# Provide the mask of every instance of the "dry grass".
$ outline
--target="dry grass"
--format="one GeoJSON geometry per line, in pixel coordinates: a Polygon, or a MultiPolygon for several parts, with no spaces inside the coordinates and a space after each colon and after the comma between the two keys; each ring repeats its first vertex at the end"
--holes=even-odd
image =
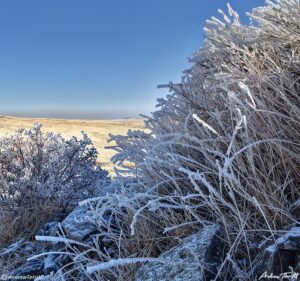
{"type": "Polygon", "coordinates": [[[143,120],[139,119],[102,120],[73,120],[57,119],[35,118],[19,118],[7,116],[0,116],[0,137],[10,134],[19,129],[24,128],[30,128],[35,123],[42,123],[44,130],[61,134],[65,137],[75,136],[80,137],[81,135],[81,131],[85,131],[92,140],[99,153],[99,162],[103,168],[107,170],[111,174],[113,174],[113,165],[110,160],[110,159],[116,152],[110,149],[106,149],[109,132],[115,135],[125,135],[129,129],[144,129],[144,125],[143,120]]]}
{"type": "MultiPolygon", "coordinates": [[[[75,242],[72,248],[66,243],[66,255],[76,255],[70,268],[64,267],[50,280],[97,280],[132,281],[136,267],[136,258],[154,259],[184,236],[199,230],[199,226],[217,223],[222,226],[222,238],[226,244],[223,259],[214,280],[236,280],[251,281],[255,280],[264,249],[294,224],[299,226],[299,217],[296,211],[300,204],[300,79],[300,28],[299,23],[300,9],[299,0],[268,1],[267,6],[253,11],[250,17],[258,23],[247,27],[240,23],[239,16],[229,7],[230,18],[224,14],[224,23],[214,17],[206,23],[206,44],[192,57],[193,67],[186,72],[181,84],[170,84],[171,95],[159,100],[160,109],[145,121],[152,135],[133,134],[115,138],[120,154],[115,157],[115,162],[127,160],[136,164],[132,172],[137,178],[130,179],[127,172],[106,189],[114,192],[82,202],[91,208],[91,218],[99,228],[98,238],[87,242],[83,250],[79,249],[75,242]],[[109,224],[105,214],[109,214],[109,224]]],[[[58,238],[38,237],[39,241],[65,241],[58,238]]]]}

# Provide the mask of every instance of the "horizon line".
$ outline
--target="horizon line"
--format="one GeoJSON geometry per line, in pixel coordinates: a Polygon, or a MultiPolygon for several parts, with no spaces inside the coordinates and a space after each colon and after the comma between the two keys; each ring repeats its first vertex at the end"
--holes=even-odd
{"type": "Polygon", "coordinates": [[[91,121],[104,120],[110,121],[117,120],[131,120],[138,119],[142,120],[146,119],[142,116],[141,115],[137,116],[117,117],[105,117],[107,118],[101,117],[96,118],[86,117],[81,118],[75,117],[62,117],[56,116],[58,117],[53,116],[49,117],[45,116],[32,116],[12,115],[0,114],[0,118],[15,119],[41,119],[64,120],[75,120],[73,121],[80,120],[87,120],[91,121]]]}

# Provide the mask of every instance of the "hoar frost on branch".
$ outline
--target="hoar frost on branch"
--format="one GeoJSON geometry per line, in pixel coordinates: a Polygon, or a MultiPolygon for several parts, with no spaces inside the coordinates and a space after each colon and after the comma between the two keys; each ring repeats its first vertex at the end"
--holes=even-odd
{"type": "MultiPolygon", "coordinates": [[[[215,280],[254,280],[255,267],[260,258],[262,249],[275,239],[279,230],[298,222],[291,211],[300,199],[299,185],[300,135],[300,5],[298,0],[267,1],[266,6],[254,9],[249,15],[254,25],[247,26],[242,24],[237,13],[229,6],[229,16],[220,10],[223,20],[214,17],[207,21],[205,29],[206,38],[204,46],[191,57],[192,67],[185,72],[180,84],[169,83],[170,94],[164,99],[159,100],[159,109],[146,119],[146,126],[151,133],[129,132],[128,136],[116,136],[111,138],[116,142],[115,148],[118,153],[113,159],[125,172],[119,174],[120,186],[110,195],[90,204],[98,224],[107,209],[119,224],[117,233],[105,226],[113,251],[110,255],[98,249],[98,258],[81,259],[75,267],[85,268],[82,273],[87,275],[86,268],[112,259],[141,258],[153,258],[176,243],[176,239],[197,231],[201,226],[217,222],[222,226],[227,247],[223,263],[220,267],[215,280]],[[125,183],[129,172],[137,179],[125,183]],[[135,165],[127,165],[127,160],[135,165]]],[[[136,266],[121,266],[116,269],[88,276],[94,280],[107,280],[107,275],[113,280],[132,280],[136,266]]]]}
{"type": "Polygon", "coordinates": [[[11,235],[7,227],[9,226],[18,228],[10,231],[17,231],[13,236],[14,238],[25,231],[33,231],[48,219],[59,219],[67,214],[76,206],[78,202],[84,199],[95,195],[100,186],[107,180],[107,172],[102,170],[96,163],[97,152],[87,135],[83,134],[82,140],[75,137],[65,139],[59,135],[51,133],[43,133],[41,125],[37,124],[31,130],[20,130],[14,134],[0,140],[0,196],[1,224],[2,242],[4,234],[11,235]],[[29,224],[25,226],[25,221],[29,224]]]}

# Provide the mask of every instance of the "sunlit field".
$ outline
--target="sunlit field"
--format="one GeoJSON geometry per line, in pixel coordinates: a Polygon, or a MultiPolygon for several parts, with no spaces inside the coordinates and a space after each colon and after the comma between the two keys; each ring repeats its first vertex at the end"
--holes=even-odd
{"type": "Polygon", "coordinates": [[[99,153],[98,160],[101,165],[101,167],[107,170],[113,175],[113,164],[109,161],[115,151],[110,149],[105,149],[105,146],[112,144],[107,142],[109,134],[110,133],[118,135],[126,134],[129,129],[144,129],[144,125],[143,120],[139,119],[102,120],[73,120],[57,119],[35,118],[19,118],[7,116],[0,116],[0,136],[5,136],[6,134],[10,134],[19,129],[24,128],[30,128],[35,123],[43,123],[43,130],[58,133],[65,137],[69,137],[73,136],[80,137],[82,131],[86,132],[93,142],[99,153]]]}

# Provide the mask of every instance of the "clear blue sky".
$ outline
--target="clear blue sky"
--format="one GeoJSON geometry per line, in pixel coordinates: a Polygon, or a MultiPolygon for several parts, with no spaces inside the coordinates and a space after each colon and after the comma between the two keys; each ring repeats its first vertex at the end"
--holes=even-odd
{"type": "MultiPolygon", "coordinates": [[[[75,118],[119,118],[129,116],[136,116],[140,113],[148,113],[153,110],[157,98],[166,94],[165,90],[156,89],[157,84],[180,80],[181,72],[188,67],[187,57],[201,46],[203,39],[203,28],[205,20],[213,15],[218,15],[217,8],[225,9],[227,1],[219,0],[28,0],[0,0],[0,114],[26,116],[75,118]]],[[[245,12],[256,6],[263,4],[264,0],[231,0],[231,4],[241,15],[245,22],[245,12]]]]}

